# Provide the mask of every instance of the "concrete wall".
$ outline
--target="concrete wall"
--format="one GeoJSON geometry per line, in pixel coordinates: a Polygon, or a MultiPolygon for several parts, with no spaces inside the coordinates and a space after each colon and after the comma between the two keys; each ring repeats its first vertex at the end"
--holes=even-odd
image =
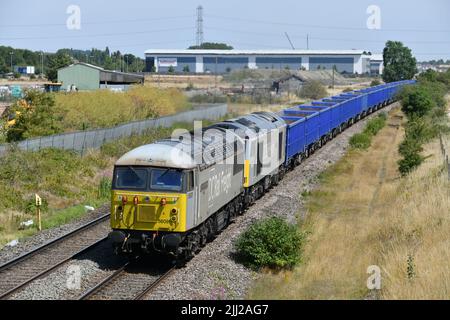
{"type": "MultiPolygon", "coordinates": [[[[26,151],[36,151],[45,148],[56,148],[68,150],[74,150],[83,154],[86,150],[99,148],[105,143],[133,135],[138,135],[144,133],[148,129],[160,127],[170,127],[176,123],[180,123],[184,122],[189,123],[195,120],[216,120],[226,115],[228,111],[228,104],[205,104],[203,105],[194,106],[194,110],[187,111],[172,115],[158,118],[131,122],[119,125],[115,127],[92,130],[81,131],[42,137],[34,138],[18,142],[17,147],[26,151]]],[[[0,144],[0,155],[5,154],[11,146],[9,143],[0,144]]]]}

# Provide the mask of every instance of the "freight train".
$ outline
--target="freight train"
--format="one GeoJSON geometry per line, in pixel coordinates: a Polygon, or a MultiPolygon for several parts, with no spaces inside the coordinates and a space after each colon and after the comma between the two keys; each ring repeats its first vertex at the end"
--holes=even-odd
{"type": "Polygon", "coordinates": [[[109,236],[113,243],[115,252],[121,254],[131,254],[154,251],[172,255],[182,263],[190,259],[232,221],[281,180],[286,172],[292,169],[318,149],[354,123],[394,101],[397,93],[403,86],[413,84],[415,80],[405,80],[353,91],[285,109],[279,113],[257,112],[217,123],[206,128],[196,129],[134,149],[123,155],[115,164],[112,185],[111,210],[111,231],[109,236]]]}

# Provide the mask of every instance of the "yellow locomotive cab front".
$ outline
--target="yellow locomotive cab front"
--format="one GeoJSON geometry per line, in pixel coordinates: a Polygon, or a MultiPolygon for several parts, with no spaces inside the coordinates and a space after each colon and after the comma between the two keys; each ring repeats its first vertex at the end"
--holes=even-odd
{"type": "Polygon", "coordinates": [[[136,192],[124,190],[113,190],[111,198],[112,199],[111,208],[111,225],[112,229],[149,231],[168,232],[186,232],[186,216],[187,196],[183,193],[140,192],[136,192]]]}
{"type": "Polygon", "coordinates": [[[111,214],[110,218],[112,231],[110,233],[110,237],[117,252],[133,252],[139,248],[147,251],[152,250],[172,252],[176,254],[179,245],[182,241],[187,230],[187,193],[192,183],[192,170],[159,167],[153,166],[115,165],[111,198],[111,214]]]}

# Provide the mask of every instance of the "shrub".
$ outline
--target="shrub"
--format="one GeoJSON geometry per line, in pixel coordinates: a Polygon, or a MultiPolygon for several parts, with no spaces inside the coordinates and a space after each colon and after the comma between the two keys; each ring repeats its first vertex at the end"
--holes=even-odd
{"type": "Polygon", "coordinates": [[[55,114],[55,101],[52,95],[34,90],[28,90],[25,94],[24,98],[17,101],[11,108],[11,112],[15,117],[15,123],[8,128],[7,129],[6,137],[8,142],[20,141],[35,136],[44,136],[54,134],[61,132],[61,128],[57,122],[58,118],[55,114]]]}
{"type": "Polygon", "coordinates": [[[292,267],[300,261],[301,257],[301,250],[305,239],[305,235],[301,233],[295,225],[287,223],[283,219],[276,217],[272,217],[258,222],[254,224],[243,233],[236,242],[236,246],[239,256],[242,257],[245,263],[254,268],[267,267],[278,269],[283,268],[288,268],[292,267]]]}
{"type": "Polygon", "coordinates": [[[369,120],[363,132],[362,133],[358,133],[354,135],[350,138],[349,143],[352,148],[361,149],[367,149],[370,145],[372,136],[376,135],[385,125],[387,117],[386,113],[381,113],[375,118],[369,120]]]}
{"type": "Polygon", "coordinates": [[[191,90],[195,89],[194,84],[191,82],[190,81],[187,85],[185,90],[187,91],[191,91],[191,90]]]}
{"type": "Polygon", "coordinates": [[[376,86],[381,84],[381,82],[377,79],[375,79],[371,81],[370,85],[371,87],[376,86]]]}
{"type": "Polygon", "coordinates": [[[404,158],[398,161],[399,168],[399,172],[400,172],[402,176],[405,176],[422,163],[424,159],[419,153],[410,153],[412,154],[407,154],[404,158]]]}
{"type": "Polygon", "coordinates": [[[349,87],[346,88],[342,91],[345,92],[349,92],[353,91],[353,89],[349,87]]]}
{"type": "Polygon", "coordinates": [[[326,88],[322,85],[320,81],[313,80],[306,83],[301,88],[299,93],[300,97],[302,97],[310,99],[319,99],[324,97],[328,95],[326,88]]]}
{"type": "Polygon", "coordinates": [[[416,116],[421,117],[428,113],[432,108],[436,107],[436,103],[433,99],[433,97],[428,90],[423,87],[424,86],[411,86],[406,88],[402,95],[401,106],[402,104],[402,111],[409,117],[416,116]]]}
{"type": "Polygon", "coordinates": [[[373,136],[377,134],[385,125],[385,124],[387,117],[385,113],[380,113],[376,118],[372,119],[369,121],[368,122],[365,129],[365,132],[373,136]]]}
{"type": "Polygon", "coordinates": [[[352,136],[349,141],[349,143],[352,148],[361,149],[366,149],[370,146],[371,140],[371,139],[370,135],[364,132],[360,133],[357,133],[352,136]]]}
{"type": "Polygon", "coordinates": [[[410,139],[407,138],[400,144],[398,149],[400,154],[405,157],[407,157],[410,155],[415,154],[419,154],[422,150],[421,143],[414,139],[408,138],[410,139]]]}

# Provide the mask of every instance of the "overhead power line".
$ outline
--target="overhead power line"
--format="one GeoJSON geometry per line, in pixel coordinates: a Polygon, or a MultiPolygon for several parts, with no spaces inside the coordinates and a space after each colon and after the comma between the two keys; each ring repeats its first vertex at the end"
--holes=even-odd
{"type": "Polygon", "coordinates": [[[154,30],[138,31],[118,33],[114,33],[92,34],[82,35],[66,36],[68,35],[60,36],[41,36],[19,37],[10,37],[0,38],[0,40],[20,40],[43,39],[65,39],[84,38],[103,37],[133,35],[139,34],[143,34],[159,32],[169,32],[173,31],[192,30],[192,27],[183,27],[181,28],[162,29],[154,30]]]}
{"type": "MultiPolygon", "coordinates": [[[[110,24],[127,23],[142,22],[146,22],[166,20],[172,20],[188,18],[192,19],[195,16],[191,15],[185,15],[181,16],[161,17],[148,18],[130,19],[109,20],[99,21],[84,21],[83,19],[82,25],[95,25],[110,24]]],[[[0,28],[4,28],[13,27],[13,28],[20,27],[43,27],[62,26],[66,26],[66,23],[40,23],[38,24],[0,24],[0,28]]]]}
{"type": "MultiPolygon", "coordinates": [[[[206,27],[207,30],[214,30],[234,33],[256,35],[254,36],[275,37],[280,37],[283,33],[274,33],[256,32],[245,30],[230,29],[226,28],[212,27],[206,27]]],[[[313,37],[309,36],[309,40],[310,39],[329,41],[339,41],[356,42],[379,43],[384,43],[390,39],[382,40],[357,39],[343,38],[333,38],[313,37]]],[[[450,43],[450,41],[446,40],[422,40],[424,41],[416,40],[399,40],[406,43],[438,44],[441,43],[450,43]]],[[[293,34],[291,32],[290,37],[293,38],[299,38],[306,39],[308,36],[307,34],[303,35],[293,34]]]]}
{"type": "MultiPolygon", "coordinates": [[[[294,26],[310,28],[324,29],[353,30],[368,30],[367,28],[361,27],[336,26],[302,24],[289,22],[272,21],[252,19],[236,17],[230,17],[211,14],[207,14],[206,17],[214,19],[248,22],[253,23],[275,25],[294,26]]],[[[399,29],[381,28],[383,29],[378,29],[370,30],[375,32],[386,31],[411,32],[433,32],[437,33],[444,32],[450,32],[450,30],[412,29],[399,29]]]]}

